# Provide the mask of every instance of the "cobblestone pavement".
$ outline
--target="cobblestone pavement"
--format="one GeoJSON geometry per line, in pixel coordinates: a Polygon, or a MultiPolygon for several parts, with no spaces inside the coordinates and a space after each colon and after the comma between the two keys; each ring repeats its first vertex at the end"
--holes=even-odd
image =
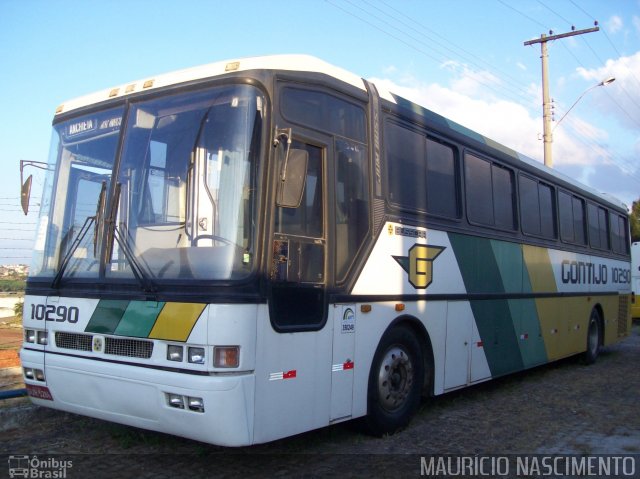
{"type": "Polygon", "coordinates": [[[640,449],[640,327],[635,324],[631,337],[604,350],[595,365],[586,366],[576,357],[424,401],[419,412],[406,430],[380,439],[358,433],[351,423],[341,424],[259,446],[229,449],[32,406],[26,399],[13,399],[0,404],[0,476],[8,473],[5,465],[9,455],[37,455],[40,459],[72,460],[66,477],[263,477],[367,477],[415,477],[420,475],[420,456],[448,454],[635,454],[637,465],[640,449]]]}

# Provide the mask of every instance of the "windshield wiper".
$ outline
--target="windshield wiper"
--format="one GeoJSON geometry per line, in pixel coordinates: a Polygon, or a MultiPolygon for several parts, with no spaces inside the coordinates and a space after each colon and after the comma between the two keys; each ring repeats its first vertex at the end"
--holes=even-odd
{"type": "Polygon", "coordinates": [[[86,219],[78,234],[75,238],[61,263],[58,271],[51,284],[53,289],[57,289],[58,286],[68,265],[71,258],[83,240],[90,228],[92,223],[96,222],[96,216],[88,216],[86,219]]]}
{"type": "Polygon", "coordinates": [[[140,264],[136,259],[134,253],[129,246],[116,224],[121,188],[121,183],[116,183],[113,201],[109,217],[107,220],[109,227],[107,239],[107,256],[106,261],[110,263],[113,252],[113,238],[118,243],[119,247],[129,262],[133,273],[135,277],[142,287],[143,291],[154,294],[157,290],[153,282],[140,264]]]}
{"type": "Polygon", "coordinates": [[[96,215],[87,217],[78,233],[75,237],[69,249],[63,259],[56,275],[53,280],[51,285],[53,289],[57,289],[67,267],[73,255],[84,239],[92,224],[95,223],[94,234],[94,257],[95,257],[100,234],[100,243],[101,239],[102,220],[104,211],[106,192],[106,181],[102,181],[102,184],[96,208],[96,215]]]}

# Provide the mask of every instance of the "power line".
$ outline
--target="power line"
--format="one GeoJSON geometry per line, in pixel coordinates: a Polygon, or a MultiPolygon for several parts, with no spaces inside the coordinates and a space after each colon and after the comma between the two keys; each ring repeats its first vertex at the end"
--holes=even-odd
{"type": "Polygon", "coordinates": [[[568,24],[572,26],[574,25],[573,23],[562,16],[554,10],[549,7],[548,5],[544,4],[541,0],[537,0],[540,5],[547,9],[559,18],[568,24]]]}
{"type": "MultiPolygon", "coordinates": [[[[507,86],[517,90],[517,94],[527,97],[529,96],[528,91],[517,86],[520,81],[508,73],[483,60],[480,56],[474,54],[441,35],[439,33],[400,11],[384,1],[380,2],[390,9],[425,31],[431,33],[443,41],[441,42],[424,33],[419,30],[414,28],[406,22],[390,15],[393,18],[402,25],[407,27],[435,43],[441,46],[455,55],[462,57],[464,60],[481,69],[488,69],[493,71],[511,80],[513,84],[507,82],[507,86]],[[479,65],[476,60],[485,65],[484,67],[479,65]]],[[[371,4],[368,0],[363,0],[369,5],[386,15],[390,14],[371,4]]]]}
{"type": "Polygon", "coordinates": [[[574,6],[580,10],[586,15],[592,19],[590,20],[596,21],[596,19],[587,12],[578,4],[573,0],[569,0],[574,6]]]}
{"type": "MultiPolygon", "coordinates": [[[[530,95],[526,91],[519,88],[507,88],[513,85],[519,85],[519,80],[513,78],[488,63],[481,60],[487,67],[480,65],[467,57],[481,57],[481,55],[474,55],[438,33],[402,12],[397,8],[382,0],[379,5],[383,5],[385,9],[381,9],[368,0],[364,0],[364,7],[357,5],[351,0],[346,0],[346,4],[338,5],[335,0],[327,0],[328,3],[346,14],[396,40],[415,51],[434,61],[439,62],[450,60],[452,56],[465,62],[465,66],[472,74],[476,69],[489,72],[499,79],[511,78],[511,82],[504,81],[499,92],[493,86],[480,78],[476,78],[476,82],[496,92],[503,97],[517,98],[519,103],[522,96],[530,100],[530,95]],[[382,14],[384,18],[372,11],[372,9],[382,14]],[[474,68],[467,67],[472,64],[474,68]]],[[[624,171],[632,172],[633,168],[629,167],[619,154],[607,147],[607,159],[624,171]]],[[[499,3],[544,29],[549,29],[544,24],[502,0],[498,0],[499,3]]],[[[605,149],[595,138],[576,138],[576,140],[592,148],[605,149]]],[[[556,11],[538,0],[541,5],[567,23],[571,23],[556,11]]],[[[587,70],[578,57],[569,49],[562,45],[573,58],[576,64],[587,70]]],[[[579,135],[589,135],[583,128],[572,128],[573,132],[579,135]]],[[[630,172],[629,177],[640,182],[640,178],[630,172]]]]}
{"type": "Polygon", "coordinates": [[[506,2],[502,0],[498,0],[499,4],[500,3],[504,6],[514,11],[525,18],[536,24],[544,29],[548,29],[548,27],[537,20],[533,18],[512,6],[512,5],[507,4],[506,2]]]}
{"type": "MultiPolygon", "coordinates": [[[[374,23],[367,18],[346,9],[336,3],[332,0],[325,0],[330,4],[347,14],[363,22],[390,37],[398,41],[438,63],[443,63],[451,59],[439,49],[430,44],[424,42],[400,28],[391,24],[386,20],[381,18],[349,0],[344,0],[350,5],[359,10],[367,16],[401,33],[399,35],[388,30],[374,23]],[[432,52],[437,53],[441,57],[436,57],[432,52]],[[409,37],[410,41],[402,37],[403,36],[409,37]]],[[[521,102],[522,95],[529,98],[525,90],[520,90],[507,82],[502,84],[498,89],[493,83],[476,76],[475,81],[502,97],[506,96],[521,102]],[[505,91],[505,89],[510,90],[512,92],[505,91]]],[[[475,72],[470,67],[470,71],[475,72]]],[[[454,54],[460,57],[460,54],[454,54]]]]}

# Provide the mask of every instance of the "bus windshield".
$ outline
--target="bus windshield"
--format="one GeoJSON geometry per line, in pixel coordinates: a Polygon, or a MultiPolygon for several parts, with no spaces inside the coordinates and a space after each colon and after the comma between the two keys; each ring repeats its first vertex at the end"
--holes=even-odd
{"type": "Polygon", "coordinates": [[[263,126],[265,100],[257,88],[247,85],[226,86],[133,102],[126,107],[81,116],[55,125],[31,275],[47,277],[86,279],[104,278],[113,280],[135,278],[156,281],[186,279],[222,280],[242,279],[250,273],[255,253],[256,187],[263,126]]]}

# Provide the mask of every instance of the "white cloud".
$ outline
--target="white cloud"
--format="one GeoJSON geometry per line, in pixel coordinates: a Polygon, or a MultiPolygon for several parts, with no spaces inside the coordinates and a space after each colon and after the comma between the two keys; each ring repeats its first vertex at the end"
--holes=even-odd
{"type": "Polygon", "coordinates": [[[389,65],[383,69],[383,73],[386,75],[391,75],[397,72],[397,67],[393,65],[389,65]]]}
{"type": "MultiPolygon", "coordinates": [[[[451,62],[446,66],[458,75],[446,86],[435,83],[419,82],[415,77],[398,72],[398,78],[370,79],[382,90],[388,90],[450,119],[532,158],[542,161],[543,144],[541,140],[542,124],[540,100],[540,85],[530,84],[527,89],[535,100],[535,105],[530,106],[498,98],[486,89],[480,89],[478,79],[483,83],[490,75],[468,75],[464,67],[451,62]]],[[[610,140],[608,133],[576,115],[564,119],[561,129],[555,129],[553,148],[555,167],[564,174],[588,184],[596,190],[610,193],[628,203],[637,199],[640,170],[631,165],[634,154],[630,152],[626,158],[613,157],[607,144],[610,140]]],[[[640,139],[637,145],[636,159],[640,154],[640,139]]],[[[583,75],[595,75],[598,73],[585,71],[583,75]]]]}
{"type": "Polygon", "coordinates": [[[633,55],[607,60],[605,66],[595,69],[576,68],[579,76],[596,84],[612,75],[617,81],[605,87],[607,93],[601,92],[590,94],[590,98],[598,109],[616,118],[621,125],[636,131],[640,130],[640,50],[633,55]]]}
{"type": "Polygon", "coordinates": [[[623,27],[623,21],[621,17],[617,15],[613,15],[609,20],[605,22],[605,25],[608,32],[614,34],[620,31],[623,27]]]}
{"type": "MultiPolygon", "coordinates": [[[[527,108],[521,104],[489,96],[482,97],[467,93],[476,89],[470,77],[452,80],[452,88],[434,84],[419,83],[415,80],[409,84],[396,82],[390,79],[371,79],[375,84],[429,109],[506,146],[535,159],[542,160],[543,145],[541,140],[542,134],[542,117],[537,115],[533,116],[527,108]],[[460,84],[467,88],[460,89],[460,84]]],[[[598,159],[597,152],[574,141],[567,132],[559,132],[554,141],[554,151],[557,164],[594,164],[598,159]]],[[[606,134],[585,122],[578,126],[583,130],[600,139],[606,139],[606,134]]],[[[529,89],[537,98],[534,107],[539,108],[539,86],[531,85],[529,89]]]]}

